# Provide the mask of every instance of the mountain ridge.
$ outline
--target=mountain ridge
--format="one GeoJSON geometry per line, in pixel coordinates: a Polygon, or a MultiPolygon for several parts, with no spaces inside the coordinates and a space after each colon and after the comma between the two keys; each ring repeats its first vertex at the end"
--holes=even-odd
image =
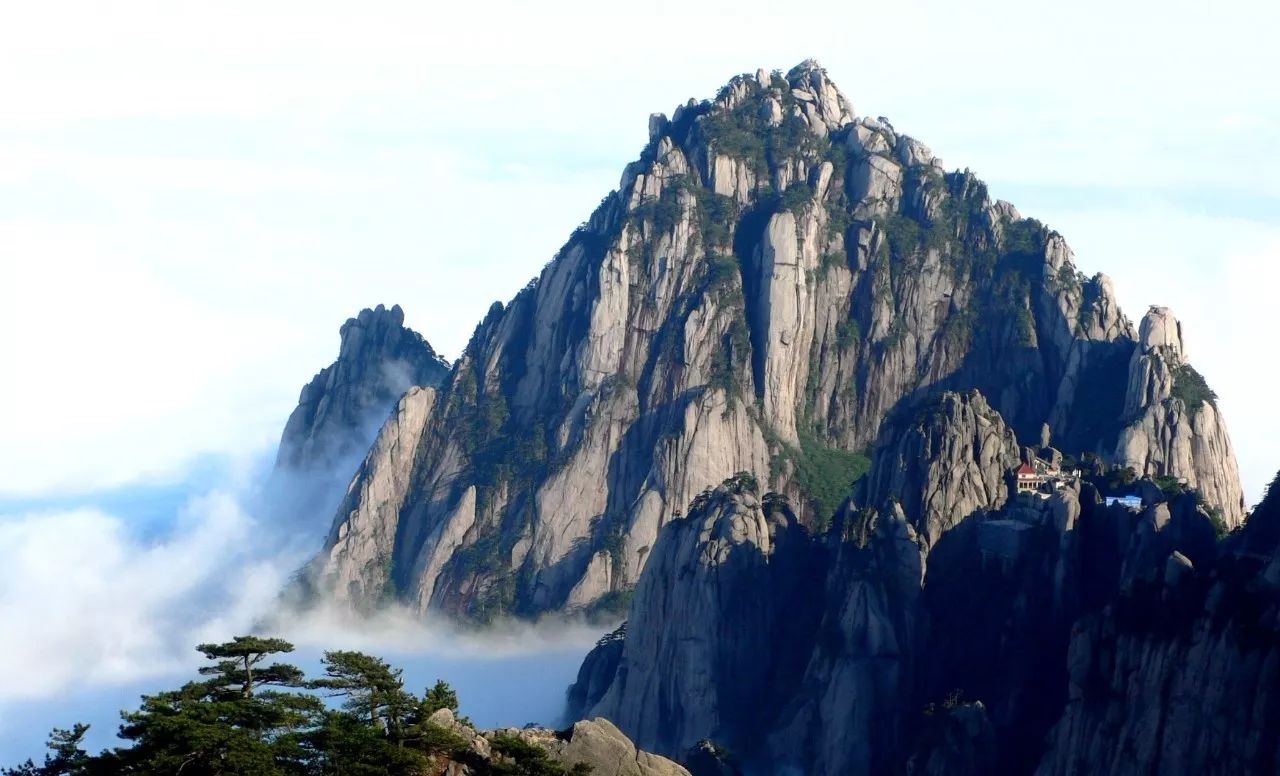
{"type": "MultiPolygon", "coordinates": [[[[1065,451],[1204,487],[1229,527],[1244,517],[1230,439],[1211,401],[1194,406],[1174,394],[1182,356],[1138,346],[1146,337],[1118,310],[1109,278],[1081,276],[1062,237],[989,195],[969,171],[946,173],[927,147],[879,119],[855,118],[850,103],[816,63],[807,61],[791,71],[735,76],[712,101],[691,102],[649,120],[650,141],[619,183],[537,277],[508,304],[495,303],[433,399],[411,467],[401,461],[397,494],[344,505],[317,572],[319,580],[350,580],[376,567],[383,579],[368,589],[391,589],[409,606],[467,618],[623,607],[664,524],[704,489],[739,471],[752,471],[792,498],[801,521],[816,528],[830,520],[831,501],[818,493],[849,493],[887,419],[947,390],[979,390],[1021,440],[1051,442],[1065,451]],[[361,531],[395,536],[390,552],[331,554],[339,534],[362,547],[361,531]]],[[[367,475],[391,462],[374,457],[361,468],[367,475]]],[[[359,595],[350,604],[367,608],[375,602],[359,595]]]]}

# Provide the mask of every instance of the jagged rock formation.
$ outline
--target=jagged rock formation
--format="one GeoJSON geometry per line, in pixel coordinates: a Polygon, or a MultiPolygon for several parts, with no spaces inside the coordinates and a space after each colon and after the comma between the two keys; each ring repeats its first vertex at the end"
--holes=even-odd
{"type": "Polygon", "coordinates": [[[942,395],[936,403],[915,409],[918,418],[901,429],[891,427],[875,457],[874,464],[863,485],[862,503],[881,504],[891,498],[900,498],[904,512],[911,516],[925,542],[932,547],[943,534],[979,509],[997,509],[1008,497],[1007,475],[1020,462],[1017,440],[1000,415],[991,409],[982,395],[976,391],[963,396],[952,393],[942,395]]]}
{"type": "Polygon", "coordinates": [[[374,433],[398,398],[412,386],[439,385],[450,368],[420,335],[403,326],[404,314],[399,304],[389,308],[379,305],[373,309],[365,309],[342,325],[339,355],[333,364],[323,369],[302,389],[297,406],[287,421],[277,456],[277,467],[285,469],[319,470],[366,451],[373,440],[374,433]]]}
{"type": "MultiPolygon", "coordinates": [[[[347,584],[352,604],[362,608],[387,589],[415,608],[480,619],[506,613],[529,617],[548,610],[621,610],[653,553],[661,529],[702,490],[739,471],[752,472],[789,497],[797,518],[814,529],[826,525],[866,461],[860,454],[884,438],[884,421],[947,390],[980,392],[988,408],[970,407],[976,428],[990,410],[1023,439],[1035,439],[1046,426],[1055,446],[1070,455],[1097,454],[1105,463],[1135,443],[1118,439],[1137,336],[1117,307],[1109,279],[1081,276],[1062,237],[989,196],[984,185],[968,171],[947,173],[928,148],[881,119],[860,118],[821,68],[808,61],[789,72],[736,77],[712,100],[681,105],[670,118],[654,115],[642,156],[535,280],[507,305],[494,304],[450,374],[423,425],[407,489],[396,507],[363,512],[361,534],[396,537],[388,564],[385,541],[351,542],[335,552],[342,528],[332,534],[318,573],[347,584]]],[[[930,546],[971,507],[996,507],[1006,444],[982,431],[972,442],[991,456],[924,497],[888,467],[870,477],[876,488],[900,491],[908,516],[930,546]]],[[[1233,487],[1229,445],[1214,443],[1189,458],[1195,481],[1221,500],[1233,487]]],[[[1149,449],[1177,449],[1198,433],[1194,421],[1171,448],[1153,437],[1149,449]]],[[[1142,467],[1192,478],[1183,465],[1156,463],[1142,467]]],[[[931,446],[927,433],[899,451],[906,457],[931,446]]],[[[387,468],[369,461],[361,477],[387,468]]]]}
{"type": "MultiPolygon", "coordinates": [[[[389,432],[402,440],[395,445],[379,437],[377,447],[370,449],[380,426],[405,392],[415,386],[438,385],[450,368],[418,333],[404,327],[401,307],[365,309],[342,325],[339,355],[331,365],[321,370],[302,390],[298,405],[289,417],[279,445],[275,467],[260,495],[263,509],[277,526],[287,526],[299,536],[307,537],[307,550],[323,531],[330,530],[324,553],[334,559],[334,566],[324,574],[340,585],[339,599],[358,589],[362,598],[379,595],[386,582],[385,571],[377,573],[365,568],[383,557],[383,539],[339,536],[340,526],[353,511],[376,509],[381,526],[372,526],[373,517],[364,516],[360,533],[394,537],[395,527],[391,510],[370,503],[387,500],[390,487],[387,462],[377,463],[379,455],[407,446],[416,446],[420,428],[410,433],[406,430],[389,432]],[[353,470],[361,482],[351,483],[353,470]],[[358,555],[359,562],[347,562],[358,555]],[[340,538],[345,546],[335,546],[340,538]]],[[[314,588],[291,586],[290,596],[314,588]]],[[[412,466],[400,456],[393,467],[412,466]]],[[[390,421],[395,426],[404,407],[390,421]]]]}
{"type": "MultiPolygon", "coordinates": [[[[1243,530],[1224,543],[1223,553],[1194,560],[1177,551],[1165,553],[1163,567],[1151,568],[1101,613],[1083,620],[1072,635],[1069,656],[1069,702],[1049,741],[1049,750],[1037,772],[1041,774],[1235,774],[1280,772],[1280,607],[1280,488],[1273,484],[1243,530]]],[[[1148,535],[1171,530],[1167,514],[1150,516],[1148,535]]]]}
{"type": "Polygon", "coordinates": [[[1244,518],[1244,502],[1234,453],[1223,421],[1216,408],[1216,398],[1201,377],[1187,361],[1181,326],[1168,308],[1152,307],[1141,322],[1139,344],[1131,357],[1124,415],[1130,422],[1121,434],[1115,454],[1116,464],[1132,467],[1140,476],[1180,478],[1201,493],[1208,504],[1220,511],[1228,527],[1238,526],[1244,518]]]}
{"type": "MultiPolygon", "coordinates": [[[[810,627],[799,603],[815,580],[811,574],[813,549],[804,530],[783,503],[761,505],[751,484],[731,480],[696,500],[689,517],[675,520],[664,530],[635,594],[644,605],[634,607],[626,653],[616,656],[612,681],[602,698],[590,698],[590,687],[580,692],[583,701],[592,704],[588,715],[604,716],[670,752],[686,752],[706,738],[729,742],[732,749],[747,740],[748,731],[763,733],[759,702],[798,676],[801,656],[785,647],[790,634],[810,627]],[[689,670],[671,671],[671,666],[686,666],[689,670]]],[[[584,680],[616,655],[606,648],[593,667],[584,667],[584,680]]]]}
{"type": "Polygon", "coordinates": [[[458,720],[449,709],[442,709],[429,717],[429,723],[456,736],[465,748],[455,753],[445,762],[436,764],[442,769],[434,772],[455,776],[477,773],[509,773],[543,772],[522,770],[502,753],[504,740],[513,740],[542,750],[550,761],[576,774],[574,767],[587,767],[591,776],[690,776],[686,769],[669,759],[640,750],[607,719],[595,719],[576,722],[568,729],[559,731],[536,727],[499,729],[491,731],[478,731],[469,724],[458,720]]]}
{"type": "MultiPolygon", "coordinates": [[[[692,504],[689,516],[667,526],[637,588],[626,629],[603,641],[588,657],[569,696],[571,715],[607,715],[642,746],[676,757],[693,741],[709,738],[747,756],[756,768],[814,773],[950,772],[1032,772],[1045,754],[1046,734],[1058,722],[1059,737],[1086,728],[1064,747],[1075,752],[1091,744],[1107,754],[1121,736],[1111,730],[1099,744],[1092,732],[1129,713],[1085,703],[1073,712],[1067,702],[1082,661],[1072,626],[1141,591],[1183,584],[1222,553],[1210,515],[1193,492],[1169,495],[1145,480],[1146,507],[1137,511],[1102,500],[1114,481],[1104,474],[1062,487],[1049,497],[1007,495],[994,487],[1018,458],[1018,445],[1001,417],[976,393],[946,395],[888,421],[868,480],[823,537],[786,531],[788,554],[764,539],[754,493],[734,493],[732,482],[692,504]],[[783,590],[787,617],[781,626],[776,615],[783,590]],[[809,577],[803,588],[787,587],[799,578],[798,567],[809,577]]],[[[1272,718],[1253,710],[1246,721],[1253,732],[1272,718]]],[[[1217,695],[1221,688],[1210,675],[1193,689],[1217,695]]],[[[1094,757],[1082,772],[1107,772],[1110,762],[1094,757]]],[[[1107,670],[1121,683],[1136,662],[1107,670]]],[[[1264,658],[1250,678],[1272,679],[1264,658]]],[[[1117,653],[1105,647],[1088,658],[1111,661],[1117,653]]],[[[762,502],[776,505],[781,497],[770,493],[762,502]]],[[[1176,641],[1163,649],[1188,650],[1176,641]]],[[[1135,647],[1133,662],[1147,654],[1135,647]]]]}
{"type": "Polygon", "coordinates": [[[325,575],[318,582],[336,601],[357,604],[384,598],[402,508],[410,491],[412,469],[417,457],[424,427],[434,407],[436,396],[435,388],[411,387],[400,399],[394,412],[382,428],[338,509],[336,520],[326,543],[326,553],[315,567],[316,573],[325,575]]]}

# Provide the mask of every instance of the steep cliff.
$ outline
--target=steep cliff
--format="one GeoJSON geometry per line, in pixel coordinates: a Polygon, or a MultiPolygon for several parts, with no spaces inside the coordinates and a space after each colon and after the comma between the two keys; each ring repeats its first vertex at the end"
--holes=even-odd
{"type": "Polygon", "coordinates": [[[818,608],[804,603],[814,584],[820,584],[821,552],[780,499],[760,504],[753,477],[738,477],[698,497],[686,517],[673,521],[662,533],[638,588],[624,653],[598,655],[595,662],[614,664],[608,691],[596,699],[588,686],[580,690],[581,714],[605,716],[668,752],[683,753],[710,737],[738,751],[768,731],[768,720],[761,712],[801,675],[803,653],[787,645],[802,645],[815,624],[818,608]]]}
{"type": "MultiPolygon", "coordinates": [[[[1030,773],[1042,759],[1048,731],[1103,725],[1090,712],[1113,724],[1122,711],[1085,704],[1073,714],[1086,720],[1058,723],[1078,681],[1079,623],[1106,616],[1111,606],[1189,568],[1215,562],[1235,538],[1219,545],[1210,514],[1194,492],[1170,495],[1148,480],[1137,483],[1147,505],[1137,510],[1103,500],[1116,481],[1108,473],[1067,480],[1050,495],[1009,495],[1008,470],[1018,459],[1017,439],[979,393],[946,393],[886,421],[870,475],[824,535],[790,534],[789,554],[736,528],[758,499],[753,493],[729,496],[730,484],[690,506],[690,516],[668,524],[638,585],[625,628],[602,642],[588,657],[570,696],[570,715],[600,714],[615,720],[639,745],[677,757],[693,742],[707,737],[745,755],[756,769],[823,773],[942,772],[952,767],[973,772],[1030,773]],[[711,550],[719,536],[739,536],[728,554],[711,550]],[[725,570],[708,563],[723,556],[731,561],[725,570]],[[779,594],[788,616],[778,623],[779,594]],[[799,567],[808,580],[795,586],[799,567]]],[[[1080,736],[1109,754],[1117,736],[1101,741],[1091,728],[1080,736]]],[[[782,504],[782,495],[765,494],[763,504],[782,504]]],[[[1074,772],[1106,772],[1105,762],[1093,760],[1094,768],[1074,772]]],[[[1136,666],[1115,667],[1117,682],[1136,666]]],[[[1070,740],[1063,748],[1076,752],[1087,744],[1070,740]]],[[[1087,652],[1112,661],[1115,651],[1087,652]]]]}
{"type": "MultiPolygon", "coordinates": [[[[368,606],[377,591],[391,590],[412,607],[476,619],[559,610],[621,611],[653,552],[660,530],[701,491],[740,471],[752,472],[788,498],[799,521],[816,530],[827,525],[865,466],[886,419],[947,390],[980,392],[989,407],[973,410],[975,430],[989,409],[1024,441],[1048,434],[1063,452],[1111,459],[1134,445],[1121,441],[1131,362],[1141,350],[1105,276],[1081,276],[1062,237],[989,195],[969,171],[947,173],[928,148],[880,119],[859,118],[823,69],[808,61],[790,71],[738,76],[709,101],[689,101],[670,116],[651,117],[648,143],[621,181],[536,278],[507,305],[494,304],[445,382],[424,425],[400,506],[363,519],[367,532],[396,537],[389,561],[382,543],[350,544],[324,575],[350,581],[352,568],[371,569],[352,605],[368,606]]],[[[995,506],[1000,472],[983,479],[960,473],[917,505],[930,513],[918,527],[929,545],[974,505],[995,506]]],[[[1177,464],[1143,464],[1142,471],[1185,477],[1221,500],[1238,490],[1229,446],[1215,444],[1177,464]]],[[[1004,444],[975,431],[991,465],[1009,463],[1004,444]]],[[[877,488],[912,490],[885,467],[870,478],[877,488]]],[[[909,457],[930,446],[928,434],[899,451],[909,457]]],[[[1183,440],[1210,417],[1202,408],[1183,440]]],[[[384,468],[367,461],[361,477],[384,468]]],[[[1150,449],[1169,447],[1153,436],[1150,449]]]]}
{"type": "MultiPolygon", "coordinates": [[[[275,467],[262,492],[262,509],[272,516],[274,524],[287,526],[313,541],[326,531],[332,531],[324,552],[334,559],[334,567],[324,574],[344,586],[338,597],[346,598],[350,590],[360,590],[360,600],[379,596],[386,579],[385,572],[353,572],[346,560],[358,556],[361,569],[383,557],[380,542],[364,542],[353,550],[357,537],[338,536],[339,526],[356,507],[370,508],[369,499],[386,500],[388,462],[380,460],[391,450],[417,444],[404,429],[390,432],[402,440],[394,445],[380,438],[371,451],[378,430],[403,394],[414,386],[438,385],[450,369],[419,334],[403,326],[403,312],[398,305],[388,309],[380,305],[346,321],[340,329],[341,343],[337,359],[318,373],[302,390],[298,405],[290,415],[280,441],[275,467]],[[364,581],[363,586],[351,587],[357,577],[364,581]],[[351,484],[353,470],[360,482],[351,484]],[[344,489],[352,488],[344,501],[344,489]],[[345,547],[334,545],[343,538],[345,547]]],[[[360,518],[365,531],[395,537],[395,524],[390,511],[382,506],[376,518],[385,524],[373,528],[373,517],[360,518]]],[[[398,452],[395,466],[405,470],[413,461],[398,452]]],[[[405,412],[403,406],[390,421],[394,426],[405,412]]],[[[426,419],[421,410],[412,414],[426,419]]]]}
{"type": "Polygon", "coordinates": [[[373,309],[365,309],[342,325],[339,354],[334,363],[323,369],[302,389],[297,406],[286,423],[277,456],[277,467],[283,469],[325,469],[344,459],[363,454],[372,442],[377,429],[400,396],[412,386],[439,385],[450,369],[420,335],[403,326],[404,314],[398,304],[390,308],[379,305],[373,309]]]}
{"type": "MultiPolygon", "coordinates": [[[[1069,704],[1049,739],[1049,750],[1037,772],[1043,774],[1231,774],[1280,772],[1280,609],[1280,489],[1273,482],[1265,501],[1255,510],[1245,528],[1225,542],[1222,554],[1195,561],[1178,551],[1164,553],[1162,566],[1137,581],[1103,611],[1081,621],[1072,634],[1069,657],[1069,704]]],[[[1153,519],[1148,533],[1169,531],[1167,520],[1153,519]]]]}
{"type": "Polygon", "coordinates": [[[424,428],[434,408],[437,393],[433,387],[412,387],[400,398],[395,410],[383,426],[337,510],[337,516],[326,543],[326,553],[314,565],[316,573],[324,576],[316,581],[338,602],[360,604],[383,600],[389,592],[386,587],[400,516],[411,485],[411,475],[424,428]]]}
{"type": "Polygon", "coordinates": [[[1210,506],[1219,511],[1228,528],[1238,526],[1244,518],[1244,502],[1234,453],[1214,395],[1201,375],[1188,363],[1181,327],[1168,308],[1152,307],[1142,320],[1138,346],[1131,357],[1124,412],[1128,424],[1120,436],[1114,458],[1118,465],[1131,467],[1141,476],[1175,478],[1198,490],[1210,506]]]}

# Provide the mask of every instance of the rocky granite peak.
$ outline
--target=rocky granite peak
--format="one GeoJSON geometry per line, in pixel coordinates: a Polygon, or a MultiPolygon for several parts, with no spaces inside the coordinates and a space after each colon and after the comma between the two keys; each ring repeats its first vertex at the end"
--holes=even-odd
{"type": "Polygon", "coordinates": [[[1202,375],[1188,363],[1180,324],[1168,307],[1152,307],[1142,319],[1139,342],[1130,358],[1123,416],[1127,424],[1120,433],[1113,459],[1117,465],[1132,468],[1137,475],[1168,478],[1196,489],[1229,527],[1240,525],[1245,515],[1243,495],[1233,448],[1215,396],[1202,375]]]}
{"type": "MultiPolygon", "coordinates": [[[[618,614],[632,595],[664,529],[700,492],[743,470],[787,498],[798,521],[816,531],[826,526],[882,444],[904,457],[935,449],[930,425],[898,437],[896,422],[948,392],[972,434],[954,450],[959,460],[981,459],[967,472],[878,469],[868,480],[883,493],[897,490],[907,519],[930,547],[971,508],[998,508],[1010,434],[1029,443],[1046,433],[1063,455],[1132,464],[1139,475],[1184,478],[1212,501],[1238,503],[1239,482],[1217,411],[1183,405],[1185,422],[1160,416],[1165,401],[1146,399],[1145,365],[1134,379],[1133,359],[1165,359],[1158,351],[1146,353],[1105,275],[1082,275],[1063,236],[992,197],[971,171],[948,171],[927,146],[884,120],[858,116],[822,67],[807,61],[795,69],[735,76],[710,100],[689,102],[649,121],[647,143],[620,181],[534,280],[508,303],[494,305],[434,397],[409,472],[406,458],[367,460],[359,476],[398,483],[385,508],[344,507],[321,563],[330,579],[360,580],[357,608],[384,589],[416,609],[481,620],[503,615],[534,617],[551,610],[618,614]],[[389,555],[382,540],[345,542],[353,535],[396,537],[389,555]],[[908,492],[925,481],[943,483],[936,494],[908,492]],[[1207,445],[1189,443],[1207,428],[1207,445]]],[[[384,492],[357,481],[352,494],[384,492]]],[[[1222,505],[1228,523],[1243,511],[1222,505]]]]}
{"type": "Polygon", "coordinates": [[[404,312],[398,304],[389,308],[379,305],[372,309],[365,309],[341,326],[339,355],[333,364],[323,369],[302,389],[297,406],[287,421],[277,458],[277,467],[297,469],[325,468],[344,458],[362,454],[368,447],[378,426],[402,394],[412,386],[437,385],[450,369],[420,334],[404,327],[404,312]]]}
{"type": "Polygon", "coordinates": [[[1186,359],[1186,352],[1180,323],[1168,307],[1152,306],[1144,316],[1140,326],[1139,347],[1144,354],[1153,351],[1158,351],[1169,361],[1180,364],[1186,359]]]}

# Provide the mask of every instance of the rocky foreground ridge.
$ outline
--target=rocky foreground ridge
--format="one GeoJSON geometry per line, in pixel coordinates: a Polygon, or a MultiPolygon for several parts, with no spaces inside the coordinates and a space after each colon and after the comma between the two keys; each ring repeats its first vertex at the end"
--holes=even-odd
{"type": "MultiPolygon", "coordinates": [[[[985,185],[968,171],[948,172],[928,148],[882,119],[862,118],[815,62],[789,71],[734,77],[712,101],[689,101],[670,116],[654,115],[642,155],[540,274],[508,304],[495,304],[439,388],[403,396],[352,482],[313,573],[317,588],[363,609],[389,597],[417,609],[473,619],[557,611],[622,612],[656,549],[661,529],[706,487],[746,470],[789,499],[798,521],[813,530],[827,525],[879,445],[885,421],[947,391],[977,391],[1019,440],[1051,444],[1074,459],[1087,457],[1195,488],[1226,526],[1238,525],[1245,515],[1234,455],[1211,391],[1188,362],[1177,323],[1166,309],[1150,310],[1137,330],[1119,310],[1107,276],[1082,276],[1063,237],[988,195],[985,185]]],[[[885,468],[870,475],[871,486],[913,500],[918,481],[885,468]]],[[[290,428],[323,428],[321,388],[309,388],[290,428]]],[[[967,476],[938,498],[989,496],[994,484],[967,476]]],[[[932,546],[963,513],[952,511],[920,529],[924,543],[932,546]]],[[[326,386],[341,374],[317,376],[326,386]]]]}
{"type": "Polygon", "coordinates": [[[458,720],[450,709],[440,709],[430,719],[428,723],[457,737],[462,746],[447,761],[438,763],[440,776],[463,776],[476,773],[531,773],[536,771],[501,766],[510,760],[500,752],[518,742],[545,752],[547,760],[564,768],[566,773],[596,776],[689,776],[689,771],[674,761],[640,750],[607,719],[582,720],[561,731],[532,727],[478,731],[466,721],[458,720]]]}

